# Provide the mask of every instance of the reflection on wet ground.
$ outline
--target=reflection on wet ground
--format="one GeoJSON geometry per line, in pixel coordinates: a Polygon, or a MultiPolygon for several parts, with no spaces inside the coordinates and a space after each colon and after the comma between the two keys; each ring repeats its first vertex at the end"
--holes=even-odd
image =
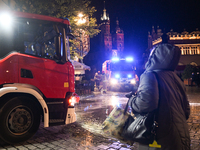
{"type": "Polygon", "coordinates": [[[96,119],[101,123],[105,120],[107,116],[112,110],[114,106],[124,107],[128,99],[125,96],[124,98],[124,93],[109,93],[105,95],[99,95],[96,97],[89,98],[82,101],[76,106],[76,112],[81,119],[82,122],[82,118],[87,117],[88,120],[92,119],[92,120],[96,119]]]}

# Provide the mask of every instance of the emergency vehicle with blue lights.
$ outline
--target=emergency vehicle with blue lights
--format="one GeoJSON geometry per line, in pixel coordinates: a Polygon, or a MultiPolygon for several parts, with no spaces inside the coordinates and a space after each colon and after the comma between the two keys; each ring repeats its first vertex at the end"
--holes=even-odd
{"type": "Polygon", "coordinates": [[[41,121],[44,122],[44,127],[47,127],[55,125],[62,125],[76,122],[75,105],[79,101],[79,97],[75,94],[74,68],[70,60],[70,56],[68,38],[70,31],[70,23],[68,19],[62,19],[46,16],[21,12],[0,12],[0,139],[8,143],[15,143],[25,141],[34,135],[38,129],[41,121]]]}
{"type": "Polygon", "coordinates": [[[133,59],[132,57],[122,58],[115,57],[110,60],[106,60],[102,65],[102,71],[107,75],[108,81],[107,83],[108,89],[113,90],[133,90],[137,88],[139,80],[138,77],[135,72],[135,68],[134,64],[133,59]]]}

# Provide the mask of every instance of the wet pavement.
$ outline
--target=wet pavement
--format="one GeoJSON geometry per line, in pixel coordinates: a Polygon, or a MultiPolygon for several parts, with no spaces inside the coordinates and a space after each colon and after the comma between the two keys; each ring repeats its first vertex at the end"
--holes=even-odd
{"type": "MultiPolygon", "coordinates": [[[[77,122],[69,125],[57,126],[47,128],[43,128],[42,122],[37,133],[29,140],[25,142],[12,145],[5,144],[0,140],[0,150],[137,150],[138,147],[137,142],[131,146],[125,143],[121,143],[116,139],[108,137],[101,131],[101,123],[105,120],[106,116],[112,109],[113,102],[111,98],[118,98],[120,104],[125,104],[127,100],[124,96],[124,93],[113,93],[108,93],[102,96],[99,92],[95,92],[96,97],[91,97],[91,95],[81,97],[80,104],[78,104],[76,109],[77,117],[77,122]]],[[[190,103],[191,110],[191,114],[188,123],[190,132],[191,140],[191,150],[200,150],[200,92],[200,88],[192,87],[187,87],[187,92],[190,103]]]]}

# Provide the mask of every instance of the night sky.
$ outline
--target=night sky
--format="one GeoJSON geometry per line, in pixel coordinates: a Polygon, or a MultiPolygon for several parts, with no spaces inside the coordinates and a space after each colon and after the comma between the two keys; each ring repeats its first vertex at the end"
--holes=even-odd
{"type": "MultiPolygon", "coordinates": [[[[145,50],[146,50],[148,45],[147,41],[148,35],[148,31],[151,31],[153,25],[156,29],[158,25],[161,30],[165,29],[168,33],[172,28],[174,32],[182,33],[185,30],[189,32],[195,31],[198,28],[200,31],[200,0],[105,0],[105,6],[110,18],[111,24],[111,31],[114,31],[116,26],[116,18],[118,18],[120,28],[124,30],[125,46],[124,52],[129,53],[138,57],[140,57],[145,50]]],[[[100,24],[100,18],[103,13],[104,4],[104,0],[92,0],[92,5],[96,7],[97,11],[94,15],[97,19],[100,24]]]]}

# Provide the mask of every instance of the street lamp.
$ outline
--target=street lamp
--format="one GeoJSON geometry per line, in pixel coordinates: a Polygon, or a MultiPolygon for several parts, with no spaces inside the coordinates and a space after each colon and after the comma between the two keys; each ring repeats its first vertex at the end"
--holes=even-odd
{"type": "MultiPolygon", "coordinates": [[[[82,36],[82,29],[78,29],[80,30],[80,53],[81,59],[81,63],[83,63],[83,49],[82,36]]],[[[79,19],[77,21],[77,25],[79,25],[79,26],[84,24],[85,22],[86,24],[86,19],[82,13],[79,13],[78,16],[79,19]]]]}
{"type": "Polygon", "coordinates": [[[78,25],[82,25],[82,24],[86,23],[86,19],[82,17],[85,16],[81,13],[79,13],[78,16],[79,18],[77,22],[78,25]]]}

